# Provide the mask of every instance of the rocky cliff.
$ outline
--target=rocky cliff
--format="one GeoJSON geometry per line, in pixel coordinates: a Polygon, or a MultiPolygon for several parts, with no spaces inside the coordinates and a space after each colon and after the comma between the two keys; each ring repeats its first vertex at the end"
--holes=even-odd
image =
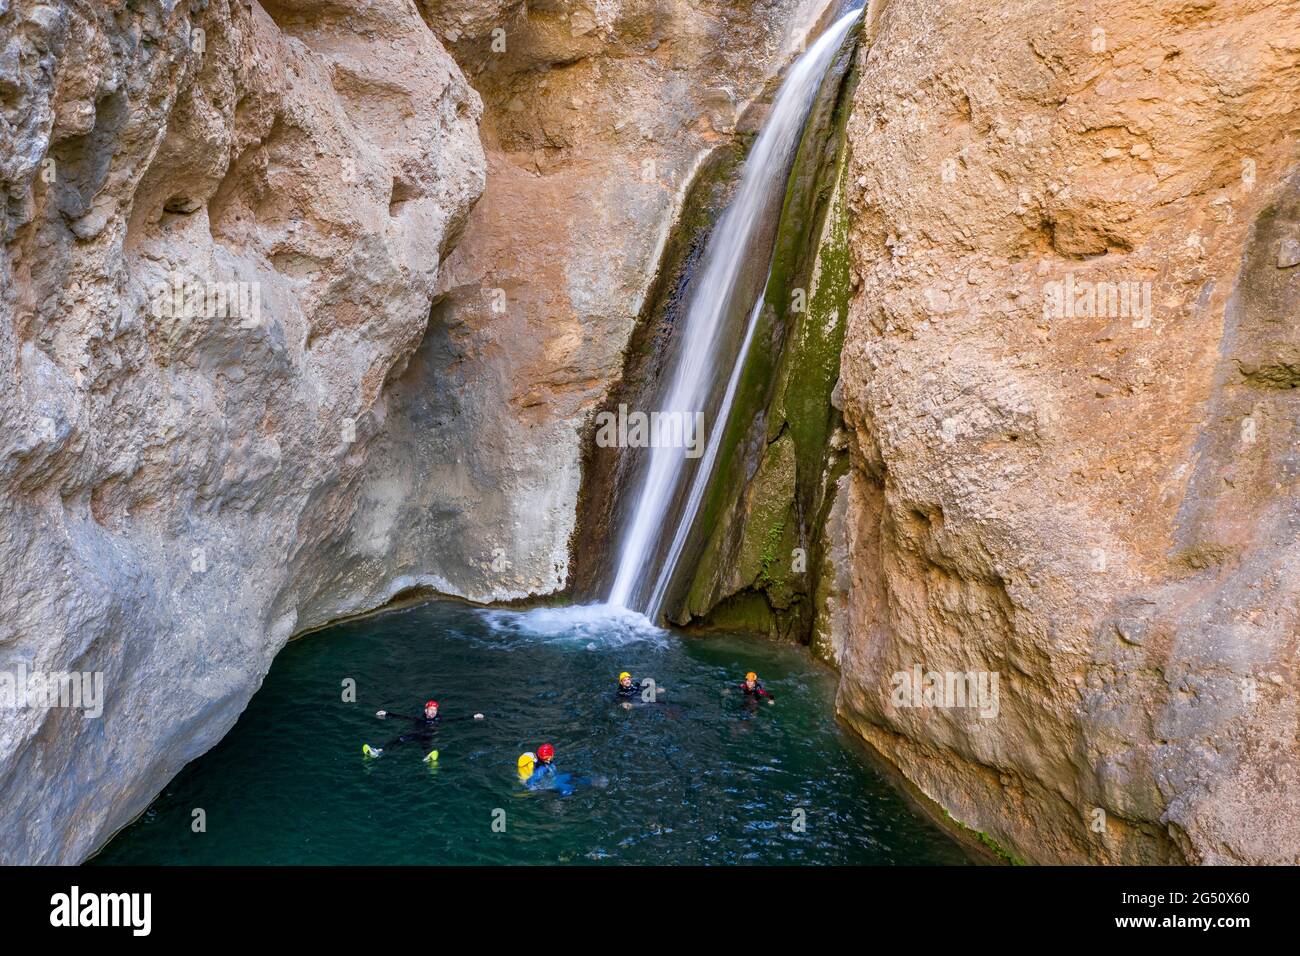
{"type": "Polygon", "coordinates": [[[799,638],[841,670],[839,713],[946,815],[1012,859],[1035,862],[1293,863],[1300,859],[1300,728],[1296,711],[1300,523],[1296,320],[1300,283],[1300,177],[1295,141],[1300,100],[1300,5],[1277,3],[1159,3],[1136,13],[1118,5],[1028,2],[984,10],[937,0],[878,0],[868,8],[847,135],[847,175],[816,211],[796,217],[790,248],[778,247],[768,305],[791,332],[756,338],[754,397],[729,423],[737,434],[696,535],[706,537],[678,618],[799,638]],[[845,409],[850,472],[840,475],[841,434],[831,405],[845,409]],[[829,333],[809,349],[807,329],[834,329],[850,313],[842,349],[829,333]],[[833,349],[841,379],[833,394],[819,370],[833,349]],[[808,293],[808,313],[794,314],[789,287],[808,293]]]}
{"type": "Polygon", "coordinates": [[[4,196],[0,355],[5,386],[0,403],[0,666],[7,675],[102,674],[102,716],[21,700],[0,710],[0,862],[68,862],[83,858],[141,810],[176,771],[228,731],[289,636],[419,587],[484,600],[551,592],[565,584],[579,483],[578,430],[612,381],[694,168],[734,134],[735,117],[793,54],[826,5],[818,0],[773,0],[739,9],[719,2],[323,2],[314,0],[58,3],[0,0],[0,183],[4,196]]]}
{"type": "Polygon", "coordinates": [[[342,541],[376,547],[362,488],[391,382],[422,339],[442,258],[483,188],[484,160],[477,133],[481,101],[429,28],[400,0],[359,5],[214,0],[210,3],[0,4],[0,90],[3,94],[4,283],[0,330],[2,373],[0,476],[0,657],[9,673],[102,672],[103,715],[30,706],[0,711],[0,859],[5,863],[79,860],[139,811],[182,765],[221,738],[256,690],[276,651],[294,631],[386,598],[389,581],[357,577],[342,541]]]}
{"type": "MultiPolygon", "coordinates": [[[[553,592],[574,581],[575,523],[588,419],[618,385],[682,239],[699,170],[736,162],[741,117],[828,10],[824,2],[417,0],[238,0],[66,3],[0,0],[0,184],[5,198],[0,265],[0,673],[102,673],[103,715],[39,706],[0,707],[0,862],[78,861],[139,812],[178,769],[226,733],[291,635],[419,588],[486,601],[553,592]]],[[[782,600],[841,674],[840,714],[940,807],[1017,858],[1040,862],[1298,862],[1300,769],[1296,712],[1300,233],[1300,3],[1259,0],[971,4],[950,0],[874,0],[845,110],[829,113],[808,231],[776,298],[803,287],[814,307],[770,358],[768,420],[780,423],[725,528],[728,562],[702,574],[693,612],[757,586],[769,610],[782,600]],[[899,695],[898,674],[998,678],[991,708],[899,695]],[[824,407],[834,376],[799,374],[839,347],[838,413],[824,407]],[[808,569],[772,570],[821,526],[808,569]]]]}
{"type": "Polygon", "coordinates": [[[733,144],[741,116],[813,32],[829,5],[828,0],[776,0],[743,5],[719,0],[624,0],[607,3],[498,3],[496,13],[467,11],[457,4],[428,2],[421,6],[484,96],[483,139],[488,159],[487,189],[441,274],[430,334],[397,386],[377,498],[402,500],[397,522],[419,528],[408,566],[422,569],[433,587],[488,602],[553,592],[575,583],[575,563],[603,552],[596,538],[574,544],[584,451],[583,432],[625,369],[625,351],[663,267],[671,238],[681,231],[688,189],[712,156],[733,144]]]}
{"type": "Polygon", "coordinates": [[[1295,145],[1300,106],[1300,3],[1259,0],[974,4],[953,0],[887,0],[873,4],[850,127],[849,212],[857,289],[841,364],[853,465],[836,547],[845,560],[833,643],[843,674],[838,705],[845,718],[958,821],[985,833],[1014,856],[1040,862],[1300,863],[1300,747],[1297,740],[1300,439],[1300,176],[1295,145]],[[967,707],[921,706],[896,694],[895,675],[918,668],[939,674],[999,674],[996,716],[967,707]]]}

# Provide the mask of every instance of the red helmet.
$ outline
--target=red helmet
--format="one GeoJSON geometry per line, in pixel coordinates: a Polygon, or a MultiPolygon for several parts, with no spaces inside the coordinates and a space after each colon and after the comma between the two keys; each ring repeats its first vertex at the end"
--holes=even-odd
{"type": "Polygon", "coordinates": [[[439,706],[437,700],[427,700],[425,706],[424,704],[426,710],[430,707],[434,707],[436,708],[439,706]]]}
{"type": "Polygon", "coordinates": [[[541,744],[537,750],[537,755],[539,759],[549,759],[554,757],[554,747],[550,744],[541,744]]]}

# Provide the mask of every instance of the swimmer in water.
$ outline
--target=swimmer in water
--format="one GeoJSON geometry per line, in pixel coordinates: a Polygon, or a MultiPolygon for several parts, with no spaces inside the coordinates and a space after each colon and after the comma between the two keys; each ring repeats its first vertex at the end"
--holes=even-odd
{"type": "Polygon", "coordinates": [[[436,730],[444,723],[467,719],[484,720],[484,714],[476,713],[471,717],[450,718],[446,720],[439,714],[439,703],[435,700],[430,700],[425,703],[422,716],[414,717],[397,714],[384,710],[377,711],[375,715],[381,719],[393,717],[410,721],[411,727],[408,731],[395,737],[379,749],[363,743],[362,753],[368,757],[378,757],[391,748],[403,743],[419,742],[425,754],[425,761],[433,762],[438,759],[438,751],[431,748],[436,730]]]}
{"type": "Polygon", "coordinates": [[[746,674],[744,680],[739,686],[741,691],[745,696],[746,701],[756,703],[764,701],[770,705],[775,704],[775,698],[759,681],[756,673],[752,671],[746,674]]]}

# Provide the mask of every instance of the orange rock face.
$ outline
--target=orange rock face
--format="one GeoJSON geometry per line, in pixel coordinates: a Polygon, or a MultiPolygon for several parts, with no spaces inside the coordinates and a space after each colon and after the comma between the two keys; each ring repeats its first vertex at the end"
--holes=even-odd
{"type": "Polygon", "coordinates": [[[456,592],[485,602],[559,591],[572,580],[571,554],[582,475],[581,432],[623,373],[625,349],[651,289],[670,233],[678,225],[688,184],[712,149],[733,139],[741,112],[764,93],[829,7],[825,0],[787,0],[753,5],[703,0],[624,0],[616,3],[424,4],[424,11],[484,99],[483,140],[488,159],[487,188],[441,274],[428,338],[396,390],[386,483],[402,489],[406,512],[426,530],[411,552],[411,567],[424,567],[456,592]]]}
{"type": "Polygon", "coordinates": [[[951,815],[1031,862],[1300,862],[1300,749],[1297,745],[1300,417],[1300,177],[1295,154],[1300,102],[1300,4],[1239,1],[1068,4],[1040,0],[987,6],[948,0],[874,3],[851,127],[850,202],[858,288],[842,362],[845,411],[855,441],[845,537],[851,572],[847,615],[838,635],[842,714],[951,815]],[[938,696],[930,706],[899,697],[896,677],[919,666],[925,673],[1000,676],[996,717],[938,696]]]}

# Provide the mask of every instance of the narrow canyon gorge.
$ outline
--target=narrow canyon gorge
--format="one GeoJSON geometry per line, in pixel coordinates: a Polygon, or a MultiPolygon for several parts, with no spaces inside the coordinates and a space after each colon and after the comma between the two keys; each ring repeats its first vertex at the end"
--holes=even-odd
{"type": "MultiPolygon", "coordinates": [[[[619,531],[627,519],[634,456],[596,443],[597,417],[652,401],[689,280],[792,62],[849,7],[821,0],[0,0],[0,185],[5,195],[0,264],[0,669],[103,674],[103,716],[63,708],[0,708],[0,863],[78,863],[95,853],[236,723],[289,639],[397,601],[438,595],[486,605],[598,601],[608,594],[619,531]]],[[[933,815],[1005,860],[1029,863],[1300,864],[1300,155],[1300,0],[1189,0],[969,3],[958,0],[875,0],[831,53],[772,223],[772,269],[754,273],[754,348],[742,349],[716,464],[661,610],[692,631],[742,630],[807,647],[837,673],[836,711],[933,815]],[[994,674],[997,711],[900,705],[898,674],[994,674]]]]}

